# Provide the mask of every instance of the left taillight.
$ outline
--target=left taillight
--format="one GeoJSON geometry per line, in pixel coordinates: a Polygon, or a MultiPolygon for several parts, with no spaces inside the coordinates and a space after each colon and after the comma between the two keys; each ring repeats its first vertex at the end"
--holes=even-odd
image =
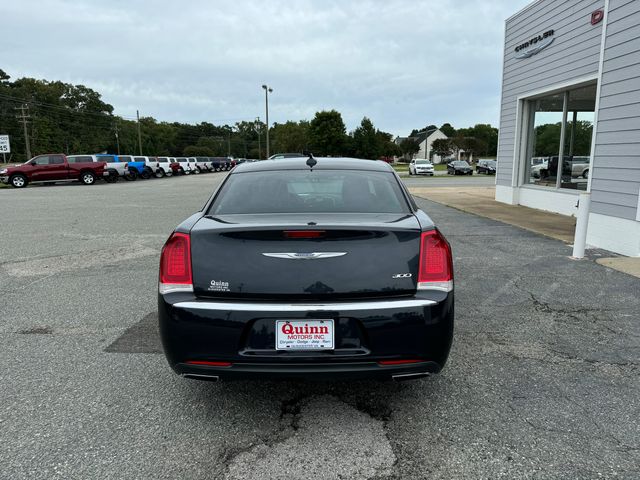
{"type": "Polygon", "coordinates": [[[193,286],[191,260],[190,236],[184,233],[174,232],[165,244],[162,250],[160,262],[159,283],[159,292],[163,294],[174,292],[193,292],[193,286]]]}
{"type": "Polygon", "coordinates": [[[437,230],[435,230],[421,233],[421,243],[419,269],[417,290],[437,290],[449,292],[453,290],[453,265],[451,248],[444,236],[437,230]]]}

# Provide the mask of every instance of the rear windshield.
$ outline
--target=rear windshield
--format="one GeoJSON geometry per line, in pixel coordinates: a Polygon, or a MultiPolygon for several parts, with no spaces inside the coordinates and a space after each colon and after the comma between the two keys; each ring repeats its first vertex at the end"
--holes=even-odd
{"type": "Polygon", "coordinates": [[[328,170],[300,171],[285,171],[250,172],[231,175],[227,180],[208,211],[209,215],[276,213],[303,213],[310,212],[333,213],[409,213],[409,206],[393,173],[366,171],[342,170],[328,170]]]}

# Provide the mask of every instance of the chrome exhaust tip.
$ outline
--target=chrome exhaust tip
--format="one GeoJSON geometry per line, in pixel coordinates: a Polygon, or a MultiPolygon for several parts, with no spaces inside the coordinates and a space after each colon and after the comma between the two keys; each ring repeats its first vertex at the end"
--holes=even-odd
{"type": "Polygon", "coordinates": [[[182,377],[185,378],[198,380],[215,382],[219,381],[219,376],[210,375],[202,374],[195,374],[189,373],[187,374],[182,374],[182,377]]]}
{"type": "Polygon", "coordinates": [[[392,375],[392,380],[397,382],[411,380],[428,377],[430,374],[427,372],[422,372],[418,373],[414,373],[402,374],[392,375]]]}

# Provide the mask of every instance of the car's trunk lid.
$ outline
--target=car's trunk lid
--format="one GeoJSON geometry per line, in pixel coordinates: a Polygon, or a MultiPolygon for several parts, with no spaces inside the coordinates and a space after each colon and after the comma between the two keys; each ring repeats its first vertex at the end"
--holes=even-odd
{"type": "Polygon", "coordinates": [[[204,217],[191,229],[191,242],[194,289],[197,296],[284,299],[332,297],[352,298],[357,297],[403,295],[415,291],[419,256],[420,226],[414,215],[409,214],[315,214],[242,215],[227,215],[214,218],[204,217]]]}

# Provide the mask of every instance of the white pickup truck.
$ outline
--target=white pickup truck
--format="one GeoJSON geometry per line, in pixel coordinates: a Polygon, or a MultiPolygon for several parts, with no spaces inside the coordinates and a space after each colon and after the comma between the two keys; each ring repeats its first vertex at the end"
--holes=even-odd
{"type": "Polygon", "coordinates": [[[209,157],[189,157],[189,160],[195,162],[196,170],[197,168],[198,172],[203,173],[211,171],[211,163],[208,158],[209,157]]]}
{"type": "Polygon", "coordinates": [[[118,178],[124,177],[128,174],[127,165],[126,163],[117,161],[116,157],[112,155],[98,154],[100,155],[73,155],[67,156],[68,161],[73,163],[82,162],[105,162],[105,172],[109,174],[104,177],[105,182],[113,183],[117,182],[118,178]]]}
{"type": "Polygon", "coordinates": [[[199,173],[196,168],[196,166],[195,162],[190,161],[190,159],[186,157],[177,157],[176,156],[175,161],[180,164],[183,174],[199,173]]]}
{"type": "Polygon", "coordinates": [[[155,175],[160,178],[167,176],[173,176],[173,171],[170,166],[171,162],[169,157],[157,157],[158,165],[158,170],[155,175]]]}

